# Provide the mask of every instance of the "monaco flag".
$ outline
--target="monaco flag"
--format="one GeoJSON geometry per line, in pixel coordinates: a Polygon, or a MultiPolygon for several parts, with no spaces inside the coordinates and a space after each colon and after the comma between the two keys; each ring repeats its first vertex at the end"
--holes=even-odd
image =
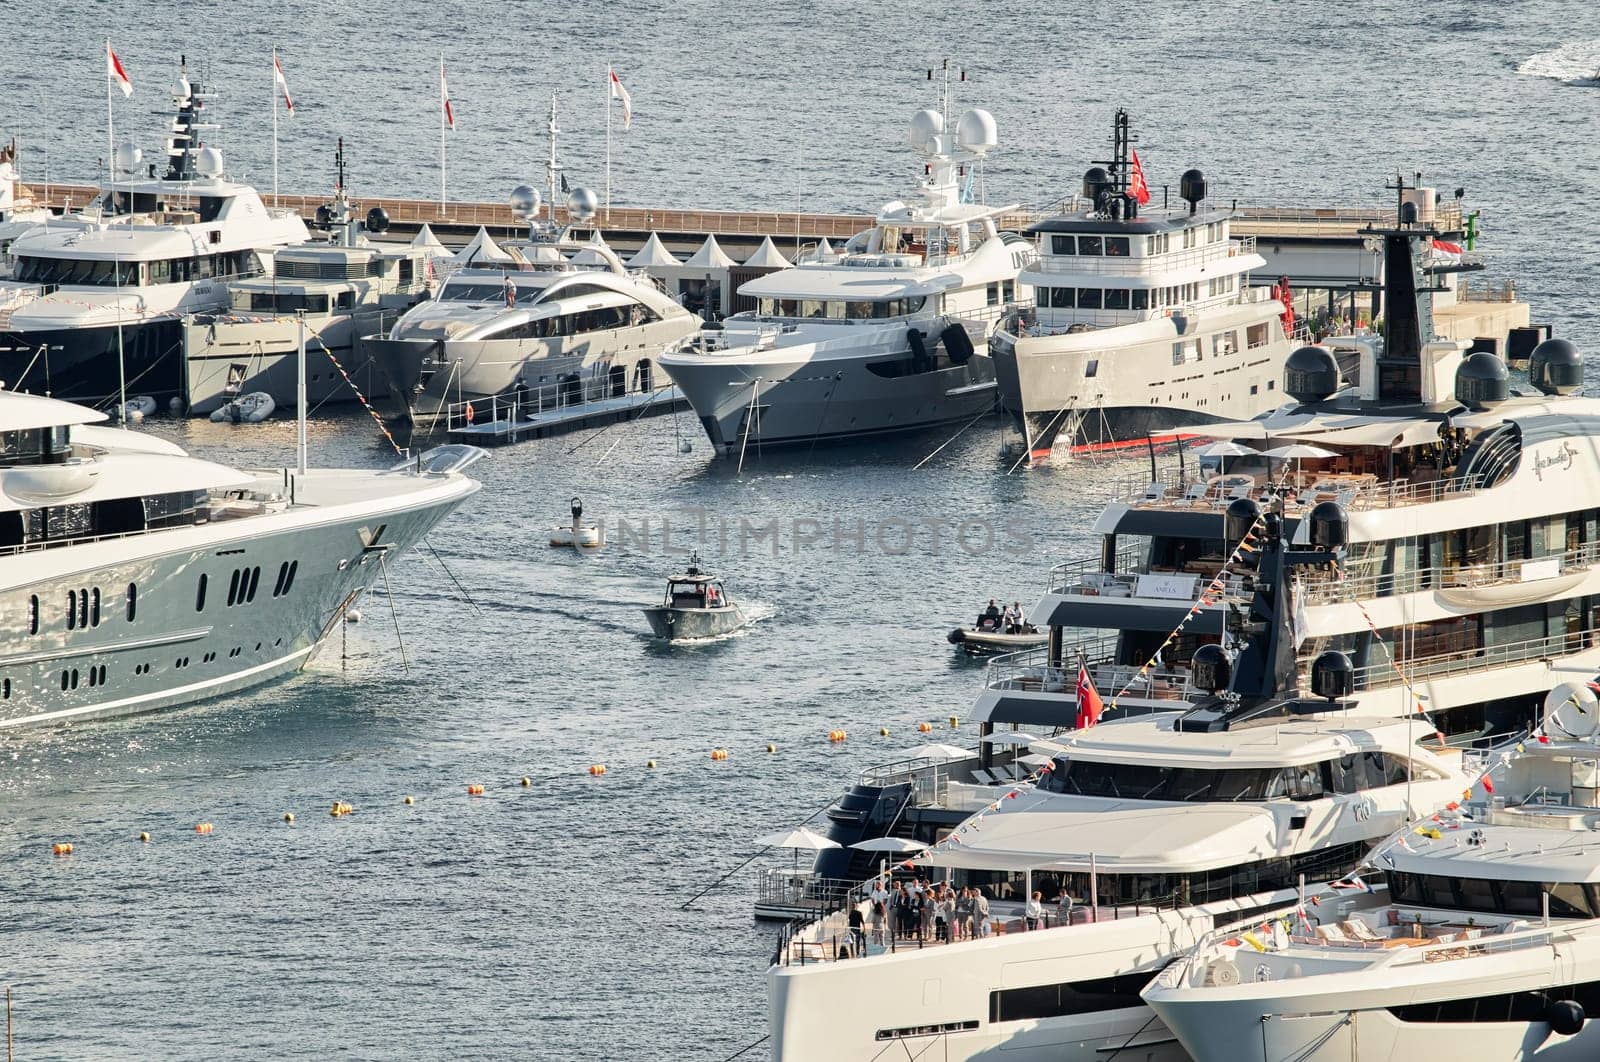
{"type": "Polygon", "coordinates": [[[1084,663],[1080,662],[1080,671],[1078,676],[1076,693],[1078,709],[1075,723],[1076,729],[1085,729],[1096,724],[1101,714],[1103,706],[1101,698],[1097,691],[1084,663]]]}
{"type": "Polygon", "coordinates": [[[441,57],[440,70],[440,93],[443,116],[451,131],[457,129],[446,79],[446,74],[443,60],[441,57]]]}
{"type": "Polygon", "coordinates": [[[125,97],[131,96],[133,92],[133,86],[123,66],[108,40],[106,44],[107,64],[107,75],[117,86],[125,97]]]}
{"type": "Polygon", "coordinates": [[[1142,166],[1136,150],[1132,154],[1131,174],[1129,184],[1129,192],[1141,206],[1148,203],[1151,197],[1142,166]]]}
{"type": "Polygon", "coordinates": [[[274,75],[277,86],[281,93],[287,113],[291,117],[293,117],[295,108],[292,98],[287,86],[286,79],[275,51],[273,57],[274,75]]]}
{"type": "Polygon", "coordinates": [[[631,125],[631,96],[621,83],[614,70],[608,68],[610,91],[610,98],[615,99],[620,99],[622,105],[623,125],[626,131],[631,125]]]}

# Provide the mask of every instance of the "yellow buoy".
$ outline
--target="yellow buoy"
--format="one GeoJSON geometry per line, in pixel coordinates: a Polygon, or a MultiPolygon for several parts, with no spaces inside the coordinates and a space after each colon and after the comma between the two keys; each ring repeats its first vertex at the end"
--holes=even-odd
{"type": "Polygon", "coordinates": [[[283,817],[283,822],[292,824],[295,820],[295,815],[291,812],[286,812],[283,817]]]}
{"type": "Polygon", "coordinates": [[[648,769],[655,769],[657,765],[657,760],[651,759],[647,761],[646,765],[648,769]]]}
{"type": "Polygon", "coordinates": [[[766,751],[769,753],[776,753],[776,745],[773,743],[768,743],[766,746],[766,751]]]}
{"type": "Polygon", "coordinates": [[[150,834],[147,832],[141,832],[139,836],[139,840],[146,843],[150,841],[150,834]]]}
{"type": "Polygon", "coordinates": [[[951,715],[948,721],[951,729],[957,729],[959,724],[958,717],[951,715]]]}
{"type": "Polygon", "coordinates": [[[880,736],[886,737],[889,735],[889,731],[887,727],[880,727],[879,732],[880,736]]]}
{"type": "Polygon", "coordinates": [[[532,783],[531,777],[523,776],[520,781],[521,787],[531,787],[532,783]]]}
{"type": "Polygon", "coordinates": [[[414,798],[410,795],[406,795],[403,800],[403,803],[408,806],[414,805],[414,798]]]}

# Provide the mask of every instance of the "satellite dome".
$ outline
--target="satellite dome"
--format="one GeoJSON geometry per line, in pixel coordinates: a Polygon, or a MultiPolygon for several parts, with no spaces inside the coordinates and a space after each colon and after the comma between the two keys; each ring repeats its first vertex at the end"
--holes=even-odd
{"type": "Polygon", "coordinates": [[[1324,402],[1338,390],[1340,377],[1337,361],[1329,349],[1318,346],[1304,346],[1293,351],[1284,364],[1284,391],[1301,403],[1324,402]]]}
{"type": "Polygon", "coordinates": [[[1262,515],[1262,508],[1258,502],[1248,497],[1240,497],[1231,501],[1224,513],[1224,536],[1230,542],[1241,542],[1254,530],[1262,515]]]}
{"type": "Polygon", "coordinates": [[[191,93],[191,84],[188,78],[184,74],[180,73],[177,77],[173,85],[172,92],[173,96],[181,99],[185,99],[189,97],[191,93]]]}
{"type": "Polygon", "coordinates": [[[1192,654],[1190,668],[1193,684],[1198,688],[1211,693],[1218,693],[1227,688],[1231,679],[1231,661],[1221,645],[1214,643],[1208,643],[1198,647],[1192,654]]]}
{"type": "Polygon", "coordinates": [[[580,186],[573,189],[568,197],[568,210],[572,217],[579,220],[587,220],[593,217],[598,207],[598,198],[592,189],[580,186]]]}
{"type": "Polygon", "coordinates": [[[1600,700],[1586,682],[1564,681],[1555,685],[1545,697],[1543,709],[1543,725],[1553,736],[1583,739],[1594,736],[1600,727],[1600,700]]]}
{"type": "Polygon", "coordinates": [[[1509,375],[1505,363],[1497,356],[1486,351],[1479,351],[1465,358],[1457,369],[1455,377],[1455,398],[1470,409],[1482,410],[1509,399],[1509,375]]]}
{"type": "Polygon", "coordinates": [[[1552,338],[1539,343],[1530,354],[1529,365],[1529,378],[1534,387],[1546,395],[1563,395],[1575,393],[1583,386],[1583,364],[1581,356],[1574,345],[1566,339],[1552,338]]]}
{"type": "Polygon", "coordinates": [[[224,173],[222,153],[216,148],[206,147],[197,152],[194,165],[197,173],[204,178],[219,178],[224,173]]]}
{"type": "Polygon", "coordinates": [[[1329,500],[1318,503],[1308,515],[1309,531],[1309,539],[1313,547],[1326,550],[1335,550],[1345,546],[1348,541],[1348,522],[1344,509],[1335,501],[1329,500]]]}
{"type": "Polygon", "coordinates": [[[381,206],[375,206],[368,210],[365,219],[365,226],[366,230],[375,234],[385,233],[389,229],[390,220],[386,211],[381,206]]]}
{"type": "Polygon", "coordinates": [[[142,159],[142,151],[131,142],[126,141],[117,145],[114,154],[114,167],[120,173],[137,173],[142,159]]]}
{"type": "Polygon", "coordinates": [[[513,189],[508,198],[510,208],[514,214],[523,217],[530,217],[536,214],[540,206],[540,197],[538,192],[527,184],[520,184],[513,189]]]}
{"type": "Polygon", "coordinates": [[[1191,209],[1198,203],[1206,198],[1208,190],[1206,178],[1201,170],[1192,168],[1184,172],[1180,178],[1180,197],[1191,205],[1191,209]]]}
{"type": "Polygon", "coordinates": [[[982,154],[997,146],[997,127],[994,117],[988,111],[974,108],[967,111],[959,117],[956,133],[956,141],[958,146],[969,152],[982,154]]]}
{"type": "Polygon", "coordinates": [[[908,140],[912,147],[924,151],[934,150],[933,140],[943,132],[944,120],[940,112],[929,109],[923,109],[915,112],[911,120],[908,133],[908,140]]]}
{"type": "Polygon", "coordinates": [[[1331,701],[1349,697],[1354,687],[1354,669],[1352,661],[1345,653],[1335,650],[1327,650],[1317,656],[1313,662],[1311,670],[1311,685],[1313,693],[1331,701]]]}

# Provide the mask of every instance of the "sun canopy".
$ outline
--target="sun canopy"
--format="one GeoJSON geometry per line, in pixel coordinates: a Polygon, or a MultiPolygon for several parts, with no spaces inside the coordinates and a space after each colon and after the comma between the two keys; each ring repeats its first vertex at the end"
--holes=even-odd
{"type": "Polygon", "coordinates": [[[1321,459],[1338,456],[1335,452],[1307,444],[1289,444],[1264,451],[1263,456],[1284,460],[1321,459]]]}
{"type": "Polygon", "coordinates": [[[683,264],[699,268],[728,268],[739,264],[722,250],[714,235],[708,235],[699,249],[683,264]]]}
{"type": "Polygon", "coordinates": [[[460,266],[479,266],[498,263],[512,264],[517,260],[512,255],[500,248],[489,235],[485,227],[481,227],[473,239],[454,256],[454,261],[460,266]]]}
{"type": "Polygon", "coordinates": [[[756,838],[755,843],[767,847],[787,848],[791,849],[817,851],[842,847],[838,843],[806,827],[802,826],[786,831],[781,831],[756,838]]]}
{"type": "Polygon", "coordinates": [[[883,836],[868,839],[852,844],[850,848],[863,851],[871,851],[903,854],[913,852],[919,852],[927,849],[928,845],[902,837],[883,836]]]}
{"type": "Polygon", "coordinates": [[[992,745],[1026,745],[1043,739],[1035,735],[1019,731],[1000,731],[983,737],[981,740],[992,745]]]}
{"type": "Polygon", "coordinates": [[[973,755],[973,751],[949,744],[936,743],[931,743],[915,747],[900,754],[900,758],[905,759],[950,760],[966,758],[973,755]]]}

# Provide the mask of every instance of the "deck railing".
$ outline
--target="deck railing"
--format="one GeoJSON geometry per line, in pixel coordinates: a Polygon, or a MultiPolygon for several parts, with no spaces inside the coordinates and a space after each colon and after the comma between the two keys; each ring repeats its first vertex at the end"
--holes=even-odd
{"type": "MultiPolygon", "coordinates": [[[[1570,655],[1600,645],[1600,628],[1587,628],[1538,638],[1468,649],[1452,650],[1420,656],[1399,656],[1399,666],[1411,681],[1462,674],[1485,672],[1498,668],[1540,660],[1545,657],[1570,655]]],[[[1401,683],[1393,665],[1386,660],[1355,669],[1356,690],[1387,687],[1401,683]]]]}
{"type": "MultiPolygon", "coordinates": [[[[1082,657],[1096,689],[1106,696],[1127,689],[1127,698],[1180,701],[1193,699],[1197,694],[1191,686],[1188,668],[1152,667],[1141,673],[1137,665],[1115,663],[1116,635],[1090,642],[1082,657]]],[[[1076,649],[1069,647],[1060,666],[1051,664],[1048,649],[1041,647],[994,658],[988,665],[985,687],[991,690],[1014,690],[1071,696],[1075,694],[1080,658],[1076,649]]]]}
{"type": "Polygon", "coordinates": [[[1537,581],[1588,569],[1600,561],[1600,543],[1586,543],[1577,549],[1546,557],[1471,564],[1442,565],[1396,572],[1336,576],[1322,569],[1300,577],[1299,589],[1306,604],[1335,604],[1435,589],[1474,588],[1537,581]]]}

